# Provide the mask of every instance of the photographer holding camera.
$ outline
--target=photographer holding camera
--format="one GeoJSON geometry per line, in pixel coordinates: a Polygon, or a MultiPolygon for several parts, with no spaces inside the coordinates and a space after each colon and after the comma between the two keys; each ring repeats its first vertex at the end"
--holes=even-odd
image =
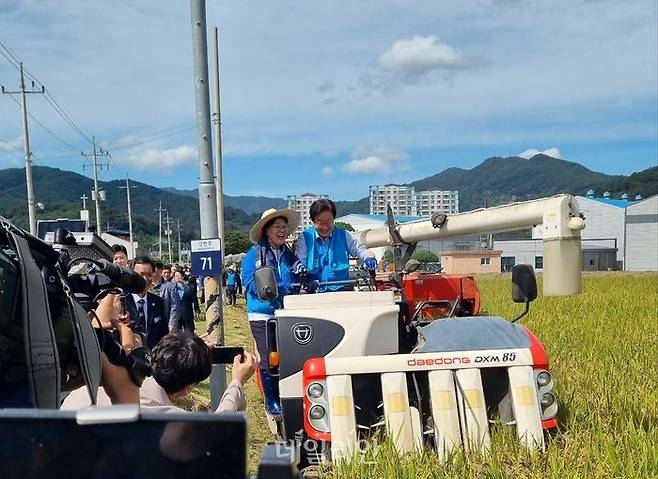
{"type": "MultiPolygon", "coordinates": [[[[188,396],[200,382],[208,378],[211,371],[211,364],[208,347],[202,339],[190,332],[173,332],[164,337],[152,351],[152,376],[145,379],[139,391],[139,402],[142,408],[165,412],[183,412],[172,401],[188,396]]],[[[249,378],[254,374],[256,367],[256,359],[251,353],[245,353],[243,362],[238,355],[233,359],[232,380],[225,391],[215,412],[236,412],[246,410],[246,401],[243,388],[249,378]]],[[[97,405],[115,405],[117,390],[131,394],[134,384],[124,376],[117,375],[112,378],[111,387],[114,388],[111,395],[105,383],[98,393],[97,405]]],[[[82,388],[70,394],[63,403],[62,410],[77,410],[90,405],[89,397],[82,388]]]]}

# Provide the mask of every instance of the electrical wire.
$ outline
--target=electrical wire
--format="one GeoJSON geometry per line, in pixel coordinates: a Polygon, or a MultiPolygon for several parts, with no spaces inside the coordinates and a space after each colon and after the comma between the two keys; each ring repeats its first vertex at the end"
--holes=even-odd
{"type": "Polygon", "coordinates": [[[2,54],[9,62],[15,68],[19,70],[20,70],[20,62],[10,49],[0,40],[0,47],[6,51],[6,53],[5,53],[1,50],[0,49],[0,54],[2,54]]]}
{"type": "Polygon", "coordinates": [[[189,126],[184,128],[178,129],[169,129],[147,135],[142,139],[133,143],[123,144],[120,142],[114,145],[110,145],[108,148],[115,150],[123,149],[141,145],[160,139],[177,135],[196,128],[196,126],[189,126]]]}
{"type": "MultiPolygon", "coordinates": [[[[66,111],[56,100],[49,90],[45,88],[44,84],[41,82],[23,66],[23,73],[31,80],[42,87],[45,99],[57,114],[79,135],[86,141],[91,144],[92,142],[91,137],[74,122],[66,111]]],[[[0,52],[9,62],[11,64],[20,71],[20,65],[21,63],[15,54],[0,40],[0,47],[6,51],[4,53],[1,49],[0,52]]]]}
{"type": "MultiPolygon", "coordinates": [[[[33,120],[44,130],[54,138],[66,146],[77,152],[81,149],[77,148],[64,140],[48,128],[39,120],[35,116],[28,112],[28,116],[33,120]]],[[[10,98],[21,108],[20,104],[16,98],[14,98],[13,94],[9,94],[10,98]]]]}

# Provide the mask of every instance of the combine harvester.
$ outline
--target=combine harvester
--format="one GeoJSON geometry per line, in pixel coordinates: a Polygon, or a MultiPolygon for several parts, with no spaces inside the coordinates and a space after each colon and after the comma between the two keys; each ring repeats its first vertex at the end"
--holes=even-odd
{"type": "MultiPolygon", "coordinates": [[[[280,416],[267,415],[272,430],[295,449],[300,466],[320,461],[350,459],[373,433],[384,426],[401,454],[433,445],[441,458],[457,447],[485,450],[489,447],[489,423],[496,421],[515,427],[519,440],[529,448],[544,448],[544,431],[556,428],[558,407],[546,352],[540,341],[525,327],[514,322],[527,312],[537,292],[532,267],[519,265],[513,273],[513,300],[527,304],[523,314],[511,322],[498,317],[479,316],[479,293],[472,277],[415,273],[419,263],[409,259],[417,241],[452,237],[476,233],[510,231],[542,225],[544,253],[543,293],[550,296],[578,294],[581,290],[581,251],[580,232],[585,226],[576,199],[568,194],[451,215],[436,214],[428,220],[397,225],[389,211],[388,226],[360,232],[360,240],[369,247],[393,245],[396,255],[396,272],[373,281],[365,272],[351,280],[357,290],[285,296],[284,309],[276,311],[276,319],[267,323],[270,373],[278,377],[282,412],[280,416]]],[[[259,277],[256,283],[264,298],[277,289],[273,277],[259,277]]]]}

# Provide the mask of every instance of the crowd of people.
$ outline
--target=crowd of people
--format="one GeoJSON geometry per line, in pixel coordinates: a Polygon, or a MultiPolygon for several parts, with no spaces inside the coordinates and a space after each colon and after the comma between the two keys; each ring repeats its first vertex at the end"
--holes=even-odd
{"type": "MultiPolygon", "coordinates": [[[[250,238],[254,244],[245,255],[240,265],[231,265],[225,270],[226,304],[235,305],[237,296],[244,289],[247,316],[254,342],[254,355],[246,352],[243,357],[235,356],[232,372],[232,379],[216,411],[243,411],[246,405],[243,388],[246,381],[258,370],[266,408],[272,414],[281,414],[277,380],[269,374],[266,329],[267,320],[274,318],[275,310],[282,308],[284,296],[298,293],[296,286],[302,278],[318,292],[348,290],[353,288],[348,281],[350,258],[357,258],[365,269],[375,270],[378,265],[373,253],[349,232],[335,225],[336,207],[330,199],[319,199],[312,204],[309,213],[314,225],[301,234],[293,246],[289,242],[290,233],[300,224],[300,214],[290,209],[268,209],[250,230],[250,238]],[[272,268],[277,282],[277,297],[265,299],[259,296],[255,276],[259,268],[272,268]]],[[[139,402],[142,407],[157,408],[167,411],[177,411],[173,401],[189,394],[198,383],[209,377],[211,369],[208,338],[196,336],[193,316],[200,311],[197,295],[197,280],[186,267],[164,264],[147,256],[138,256],[129,261],[126,249],[120,245],[114,245],[114,263],[130,268],[145,280],[145,289],[139,293],[126,295],[123,301],[124,311],[116,296],[108,295],[95,310],[103,327],[121,330],[121,345],[128,350],[138,346],[146,346],[152,353],[152,375],[138,385],[122,368],[103,362],[103,387],[98,392],[98,404],[139,402]]],[[[77,409],[90,403],[86,391],[78,390],[67,396],[63,409],[77,409]]]]}
{"type": "MultiPolygon", "coordinates": [[[[210,377],[212,341],[195,334],[194,313],[200,312],[196,278],[189,274],[188,268],[166,265],[147,256],[138,256],[129,261],[126,248],[120,245],[114,245],[114,263],[131,269],[145,280],[144,290],[139,293],[127,294],[122,298],[114,294],[109,294],[102,299],[94,311],[94,316],[99,319],[98,327],[117,330],[120,346],[129,354],[132,349],[145,346],[150,352],[152,374],[141,381],[135,379],[126,368],[112,363],[102,354],[102,386],[97,393],[97,405],[136,403],[145,408],[169,412],[181,412],[172,402],[190,394],[197,384],[210,377]]],[[[243,411],[246,407],[244,385],[255,372],[256,360],[252,354],[246,352],[241,356],[236,356],[233,361],[232,380],[223,394],[216,412],[233,411],[243,411]]],[[[85,387],[70,393],[63,402],[61,409],[76,410],[89,405],[91,401],[85,387]]]]}

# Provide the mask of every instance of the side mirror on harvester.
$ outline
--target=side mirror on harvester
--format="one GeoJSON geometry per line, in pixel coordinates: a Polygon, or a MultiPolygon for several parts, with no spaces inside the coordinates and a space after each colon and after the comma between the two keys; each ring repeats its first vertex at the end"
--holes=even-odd
{"type": "Polygon", "coordinates": [[[525,311],[511,322],[515,322],[527,314],[529,310],[529,303],[537,298],[537,286],[535,274],[533,268],[529,265],[522,264],[518,265],[515,265],[512,270],[512,298],[515,303],[526,303],[525,311]]]}
{"type": "Polygon", "coordinates": [[[265,266],[256,269],[254,275],[258,298],[263,301],[274,301],[278,296],[278,288],[275,273],[272,267],[265,266]]]}
{"type": "Polygon", "coordinates": [[[527,303],[533,301],[537,296],[537,286],[535,274],[531,265],[519,264],[521,265],[515,265],[512,270],[512,297],[514,302],[519,303],[527,303]]]}
{"type": "Polygon", "coordinates": [[[418,270],[421,265],[422,264],[418,261],[414,259],[410,259],[405,265],[404,268],[404,272],[406,273],[410,273],[415,271],[418,270]]]}

